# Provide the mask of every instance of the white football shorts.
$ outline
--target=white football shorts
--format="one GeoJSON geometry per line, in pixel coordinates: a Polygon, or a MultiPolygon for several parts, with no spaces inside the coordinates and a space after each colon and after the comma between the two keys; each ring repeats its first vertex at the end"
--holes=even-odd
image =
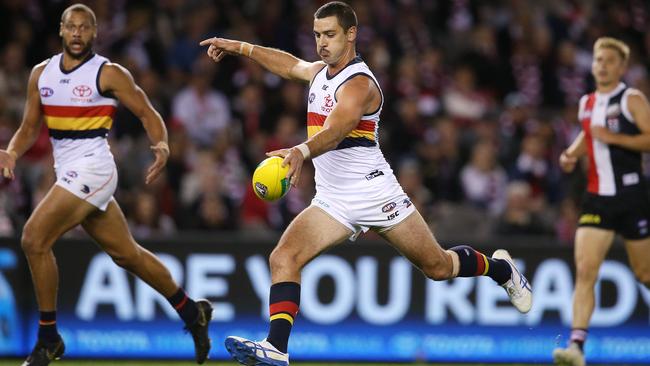
{"type": "Polygon", "coordinates": [[[108,161],[77,164],[71,163],[66,165],[57,167],[56,172],[57,179],[56,184],[82,199],[99,208],[100,210],[105,211],[112,198],[117,186],[118,178],[117,170],[114,161],[108,161]]]}
{"type": "Polygon", "coordinates": [[[403,191],[400,185],[391,173],[374,182],[361,191],[357,190],[342,190],[336,193],[330,191],[324,192],[318,191],[310,204],[321,209],[353,232],[349,239],[353,241],[362,233],[372,229],[380,233],[390,229],[402,221],[415,211],[415,207],[409,198],[403,191]]]}

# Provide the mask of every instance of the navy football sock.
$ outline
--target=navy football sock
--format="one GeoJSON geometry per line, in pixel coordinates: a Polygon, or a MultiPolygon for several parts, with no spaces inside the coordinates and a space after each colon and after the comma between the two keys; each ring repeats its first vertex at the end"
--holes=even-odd
{"type": "Polygon", "coordinates": [[[56,318],[56,311],[51,311],[45,312],[41,311],[40,314],[39,320],[38,339],[45,342],[49,343],[58,341],[61,338],[59,334],[57,329],[56,318]]]}
{"type": "Polygon", "coordinates": [[[293,324],[299,308],[300,296],[300,284],[293,282],[283,282],[272,285],[270,293],[270,320],[271,320],[269,333],[267,337],[267,341],[277,348],[280,352],[287,353],[288,341],[293,324]]]}
{"type": "Polygon", "coordinates": [[[468,277],[487,276],[491,278],[501,286],[511,278],[512,270],[506,260],[490,258],[468,246],[464,245],[461,246],[457,246],[450,249],[458,254],[460,264],[460,268],[458,273],[458,277],[468,277]]]}
{"type": "Polygon", "coordinates": [[[172,306],[177,312],[183,321],[188,325],[190,325],[194,323],[198,317],[198,308],[195,302],[190,298],[187,295],[183,289],[179,288],[177,292],[173,295],[167,299],[172,306]]]}

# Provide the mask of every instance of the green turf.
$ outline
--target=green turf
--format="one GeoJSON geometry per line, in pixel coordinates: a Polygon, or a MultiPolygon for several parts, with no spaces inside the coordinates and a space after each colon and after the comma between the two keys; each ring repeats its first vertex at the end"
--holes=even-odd
{"type": "MultiPolygon", "coordinates": [[[[80,361],[75,360],[71,361],[59,361],[51,363],[51,366],[111,366],[115,365],[122,366],[186,366],[196,365],[196,363],[190,362],[149,361],[124,361],[120,360],[110,361],[80,361]]],[[[345,366],[351,366],[355,365],[364,366],[379,366],[430,365],[441,365],[439,364],[413,363],[407,364],[403,364],[355,363],[296,363],[292,362],[291,366],[324,366],[328,365],[345,366]]],[[[212,365],[219,366],[238,366],[239,364],[231,362],[219,361],[209,361],[204,365],[208,366],[212,365]]],[[[0,360],[0,366],[18,366],[23,360],[0,360]]],[[[478,366],[482,364],[451,364],[454,366],[478,366]]],[[[490,366],[504,366],[506,365],[488,364],[490,366]]],[[[518,366],[515,364],[506,364],[509,366],[518,366]]],[[[524,366],[532,366],[530,363],[524,366]]]]}

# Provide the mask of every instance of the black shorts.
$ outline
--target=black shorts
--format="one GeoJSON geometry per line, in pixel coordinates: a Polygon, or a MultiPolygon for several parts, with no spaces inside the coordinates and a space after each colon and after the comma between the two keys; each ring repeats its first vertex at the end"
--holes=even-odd
{"type": "Polygon", "coordinates": [[[579,220],[579,227],[595,227],[613,231],[622,235],[624,239],[636,240],[650,237],[650,200],[647,193],[639,191],[637,194],[622,194],[615,196],[601,196],[588,193],[584,196],[582,204],[582,211],[579,220]]]}

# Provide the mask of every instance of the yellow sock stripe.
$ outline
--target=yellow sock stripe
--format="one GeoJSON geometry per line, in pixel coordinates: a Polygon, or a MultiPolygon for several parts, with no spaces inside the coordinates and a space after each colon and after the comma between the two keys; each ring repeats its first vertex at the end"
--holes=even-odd
{"type": "Polygon", "coordinates": [[[293,325],[294,320],[292,316],[288,314],[284,313],[280,313],[272,315],[270,317],[271,322],[272,321],[278,319],[284,319],[288,321],[293,325]]]}
{"type": "Polygon", "coordinates": [[[489,269],[489,263],[486,256],[483,253],[482,256],[484,261],[485,267],[483,274],[482,272],[482,275],[486,275],[489,269]]]}

